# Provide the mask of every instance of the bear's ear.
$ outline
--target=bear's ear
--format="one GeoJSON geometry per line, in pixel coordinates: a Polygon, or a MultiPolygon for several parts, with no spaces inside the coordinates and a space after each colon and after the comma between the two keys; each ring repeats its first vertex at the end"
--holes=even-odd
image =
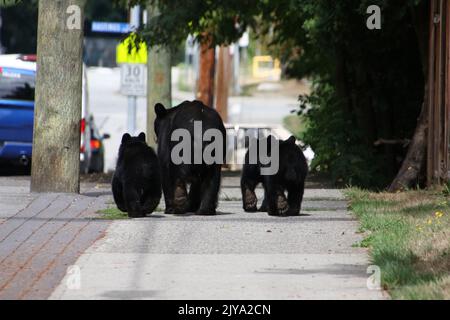
{"type": "Polygon", "coordinates": [[[138,137],[140,141],[141,140],[142,142],[146,142],[146,136],[144,132],[141,132],[138,137]]]}
{"type": "Polygon", "coordinates": [[[291,136],[285,141],[289,143],[295,144],[296,140],[297,139],[293,136],[291,136]]]}
{"type": "Polygon", "coordinates": [[[157,117],[162,117],[166,114],[167,110],[165,108],[161,103],[157,103],[154,108],[155,110],[155,114],[156,112],[157,117]]]}
{"type": "Polygon", "coordinates": [[[131,139],[131,135],[127,133],[125,133],[122,137],[122,139],[121,143],[124,143],[131,139]]]}

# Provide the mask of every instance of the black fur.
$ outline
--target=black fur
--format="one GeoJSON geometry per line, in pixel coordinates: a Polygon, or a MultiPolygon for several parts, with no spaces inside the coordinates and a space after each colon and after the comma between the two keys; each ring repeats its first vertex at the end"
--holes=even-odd
{"type": "MultiPolygon", "coordinates": [[[[182,214],[188,212],[193,212],[204,215],[212,215],[216,213],[221,177],[221,164],[184,164],[173,164],[171,157],[171,150],[178,142],[171,142],[171,135],[174,130],[183,128],[188,130],[191,134],[191,138],[194,139],[194,121],[202,121],[202,134],[208,129],[213,128],[218,129],[223,137],[224,147],[224,156],[226,145],[226,134],[224,125],[218,113],[213,109],[206,106],[201,101],[186,101],[170,109],[165,109],[163,105],[158,103],[154,106],[157,117],[155,121],[155,131],[158,141],[158,156],[161,164],[162,184],[166,207],[166,214],[182,214]],[[189,193],[186,189],[190,186],[189,193]]],[[[202,142],[203,151],[209,142],[202,142]]],[[[192,140],[192,148],[194,148],[194,144],[192,140]]],[[[193,158],[193,149],[191,154],[193,158]]]]}
{"type": "MultiPolygon", "coordinates": [[[[284,216],[294,216],[300,214],[301,204],[303,198],[305,181],[308,169],[307,163],[302,151],[295,143],[295,139],[292,135],[290,138],[284,141],[279,141],[279,169],[277,173],[273,175],[261,175],[261,168],[262,166],[258,158],[257,164],[249,164],[249,151],[247,151],[241,177],[241,190],[244,210],[248,212],[253,212],[257,211],[257,198],[255,193],[255,189],[258,184],[262,182],[264,189],[264,199],[259,211],[268,212],[269,215],[284,216]],[[287,192],[287,197],[284,193],[287,192]]],[[[270,135],[268,139],[260,139],[259,143],[269,143],[269,139],[276,139],[270,135]]]]}
{"type": "Polygon", "coordinates": [[[116,169],[112,182],[112,189],[115,203],[120,210],[128,213],[128,216],[133,218],[142,217],[153,212],[158,205],[161,197],[161,184],[159,163],[156,155],[153,149],[146,144],[145,134],[141,133],[138,137],[132,137],[127,133],[123,135],[118,157],[116,169]]]}

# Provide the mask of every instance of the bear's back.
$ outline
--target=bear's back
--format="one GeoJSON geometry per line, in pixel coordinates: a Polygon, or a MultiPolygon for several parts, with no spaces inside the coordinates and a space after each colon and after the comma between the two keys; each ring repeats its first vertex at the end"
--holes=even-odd
{"type": "Polygon", "coordinates": [[[179,128],[192,129],[194,125],[194,122],[199,121],[201,122],[203,131],[211,128],[215,128],[221,130],[219,131],[225,132],[225,128],[222,120],[220,116],[217,111],[203,104],[201,101],[196,100],[194,101],[185,101],[179,105],[173,108],[168,110],[171,118],[171,124],[172,130],[179,128]]]}

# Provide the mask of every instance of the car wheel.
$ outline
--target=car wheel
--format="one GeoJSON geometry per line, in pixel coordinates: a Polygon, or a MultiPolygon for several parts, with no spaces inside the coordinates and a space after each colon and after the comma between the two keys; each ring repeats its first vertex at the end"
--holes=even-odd
{"type": "Polygon", "coordinates": [[[100,153],[92,156],[91,163],[91,165],[89,169],[89,173],[103,173],[104,169],[104,159],[103,154],[101,154],[100,153]]]}

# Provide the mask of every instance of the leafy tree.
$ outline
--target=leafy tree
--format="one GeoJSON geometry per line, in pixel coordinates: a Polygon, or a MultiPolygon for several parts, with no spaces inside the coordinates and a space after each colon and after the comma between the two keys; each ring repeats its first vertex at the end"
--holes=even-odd
{"type": "Polygon", "coordinates": [[[22,1],[16,5],[1,9],[2,26],[1,29],[1,43],[7,53],[36,53],[37,33],[37,8],[38,0],[31,0],[29,1],[22,1]]]}
{"type": "Polygon", "coordinates": [[[109,0],[97,0],[93,1],[87,1],[85,11],[85,18],[90,21],[94,20],[103,21],[124,22],[128,20],[127,14],[126,10],[115,3],[113,3],[109,0]]]}
{"type": "MultiPolygon", "coordinates": [[[[2,44],[5,48],[7,53],[35,53],[37,41],[37,28],[38,0],[28,0],[20,2],[16,5],[1,9],[2,24],[1,31],[1,38],[2,44]]],[[[123,8],[114,4],[109,0],[98,0],[94,1],[87,1],[85,12],[85,18],[89,21],[95,20],[104,21],[127,21],[127,11],[123,8]]]]}

